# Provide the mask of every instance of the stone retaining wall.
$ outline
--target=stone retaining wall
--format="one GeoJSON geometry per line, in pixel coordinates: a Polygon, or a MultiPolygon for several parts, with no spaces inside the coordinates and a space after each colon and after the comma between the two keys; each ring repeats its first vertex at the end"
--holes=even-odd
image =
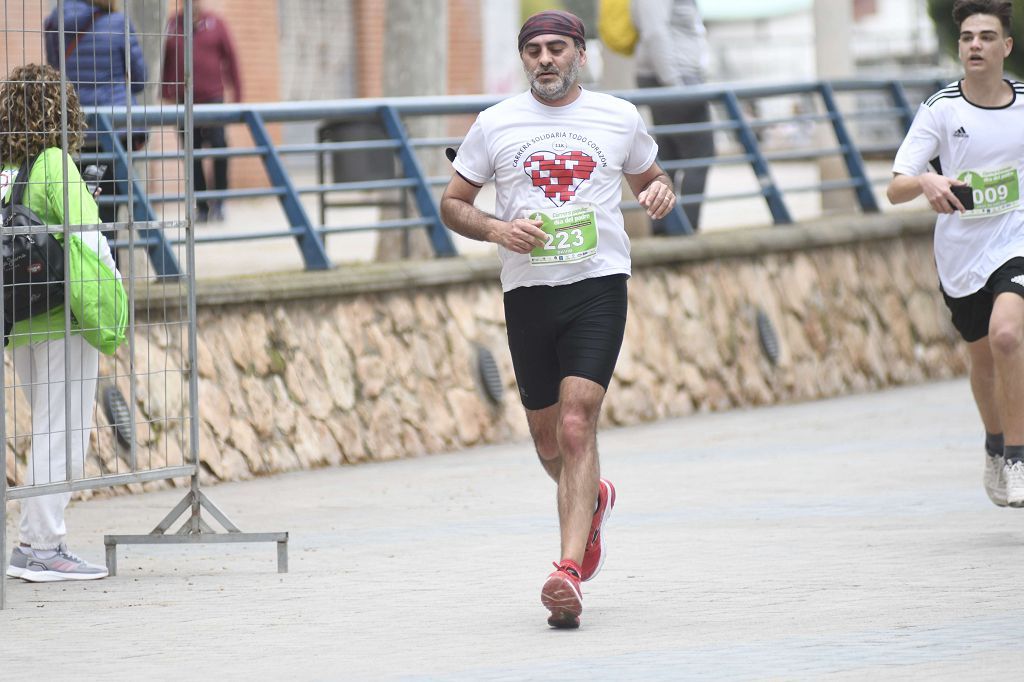
{"type": "MultiPolygon", "coordinates": [[[[199,344],[200,449],[209,480],[234,480],[297,469],[412,456],[528,437],[507,348],[495,258],[354,266],[328,272],[202,282],[197,287],[199,344]],[[494,405],[483,392],[475,369],[478,345],[494,353],[504,384],[504,400],[494,405]]],[[[626,339],[604,409],[604,426],[623,425],[705,411],[814,399],[966,373],[967,355],[950,325],[935,283],[930,215],[850,217],[798,226],[635,242],[626,339]],[[762,349],[756,325],[761,310],[776,330],[779,352],[774,365],[762,349]]],[[[175,388],[139,392],[139,413],[153,418],[182,411],[188,389],[182,381],[175,388]]],[[[187,440],[182,429],[164,428],[140,432],[140,447],[173,464],[187,440]]],[[[148,340],[164,354],[147,358],[140,370],[183,356],[174,334],[148,340]]],[[[112,463],[94,455],[91,470],[110,470],[112,463]]],[[[96,453],[117,450],[101,438],[93,438],[96,453]]],[[[149,292],[150,311],[161,294],[156,287],[149,292]]]]}

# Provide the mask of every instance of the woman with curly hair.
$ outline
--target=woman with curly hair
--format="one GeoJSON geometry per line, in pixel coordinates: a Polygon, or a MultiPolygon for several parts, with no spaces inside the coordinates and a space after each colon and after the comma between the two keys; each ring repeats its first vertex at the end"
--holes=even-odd
{"type": "MultiPolygon", "coordinates": [[[[84,118],[74,87],[61,81],[60,74],[50,66],[31,64],[15,68],[0,86],[0,196],[6,204],[21,168],[29,161],[23,204],[48,225],[68,224],[98,226],[75,234],[119,278],[107,242],[98,231],[99,217],[96,202],[83,181],[74,162],[63,154],[61,128],[61,90],[66,98],[67,143],[69,154],[77,153],[83,142],[84,118]],[[68,211],[65,217],[65,188],[68,211]]],[[[72,478],[82,477],[98,377],[99,352],[75,329],[65,336],[65,308],[61,305],[13,324],[6,343],[12,350],[16,376],[31,405],[32,433],[28,484],[42,484],[66,480],[66,440],[70,439],[72,478]]],[[[22,499],[19,532],[20,545],[13,548],[7,575],[35,582],[97,579],[107,576],[107,569],[82,560],[67,550],[64,514],[70,492],[22,499]]]]}

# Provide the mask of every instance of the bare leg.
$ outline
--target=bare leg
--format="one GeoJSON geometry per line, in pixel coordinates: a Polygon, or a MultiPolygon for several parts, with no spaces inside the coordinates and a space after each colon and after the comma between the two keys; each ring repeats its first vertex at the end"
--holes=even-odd
{"type": "Polygon", "coordinates": [[[1024,445],[1024,299],[1013,293],[1001,293],[995,300],[989,326],[989,341],[994,367],[998,415],[1006,444],[1012,446],[1024,445]]]}
{"type": "Polygon", "coordinates": [[[560,479],[562,467],[562,458],[558,446],[557,435],[559,412],[559,403],[540,410],[527,410],[526,415],[530,430],[540,462],[550,477],[557,483],[560,479]]]}
{"type": "Polygon", "coordinates": [[[594,512],[599,482],[599,465],[596,435],[598,418],[605,391],[599,384],[579,377],[566,377],[561,384],[557,441],[563,459],[558,485],[558,506],[561,534],[562,556],[581,564],[594,512]]]}
{"type": "Polygon", "coordinates": [[[989,338],[986,337],[967,345],[971,361],[970,372],[970,381],[973,395],[985,429],[987,433],[997,434],[1002,433],[1002,423],[1000,419],[996,389],[995,368],[989,338]]]}
{"type": "Polygon", "coordinates": [[[559,404],[546,408],[527,412],[527,418],[538,455],[546,471],[558,484],[557,498],[561,536],[561,558],[570,559],[581,565],[594,512],[599,481],[599,466],[596,437],[597,423],[605,391],[599,384],[579,377],[566,377],[561,383],[559,404]]]}

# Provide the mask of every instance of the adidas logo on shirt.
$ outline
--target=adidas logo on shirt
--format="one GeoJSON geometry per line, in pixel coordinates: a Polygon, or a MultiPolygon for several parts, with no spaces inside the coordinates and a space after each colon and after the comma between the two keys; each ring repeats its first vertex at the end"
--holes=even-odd
{"type": "Polygon", "coordinates": [[[1018,275],[1012,278],[1011,277],[1011,282],[1019,286],[1024,287],[1024,275],[1018,275]]]}
{"type": "Polygon", "coordinates": [[[953,134],[953,138],[968,138],[970,137],[962,125],[953,134]]]}

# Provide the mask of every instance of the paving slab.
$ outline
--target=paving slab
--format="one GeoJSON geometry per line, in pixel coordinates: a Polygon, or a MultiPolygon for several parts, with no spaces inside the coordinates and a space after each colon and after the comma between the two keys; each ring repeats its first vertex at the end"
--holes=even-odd
{"type": "MultiPolygon", "coordinates": [[[[207,488],[207,493],[244,531],[291,531],[290,573],[277,575],[273,545],[132,546],[119,548],[119,575],[92,583],[35,585],[7,579],[8,608],[0,614],[0,680],[18,668],[85,679],[354,680],[551,680],[1014,679],[1024,667],[1024,654],[1015,642],[1024,596],[1015,581],[1024,559],[1024,512],[991,506],[981,488],[982,432],[966,381],[958,380],[817,402],[701,415],[601,433],[603,473],[615,482],[620,498],[607,531],[611,553],[599,578],[584,585],[583,627],[575,632],[548,629],[538,593],[558,549],[554,491],[526,442],[401,461],[320,470],[207,488]]],[[[178,499],[180,490],[75,503],[68,512],[74,551],[100,561],[103,533],[146,533],[178,499]]]]}

